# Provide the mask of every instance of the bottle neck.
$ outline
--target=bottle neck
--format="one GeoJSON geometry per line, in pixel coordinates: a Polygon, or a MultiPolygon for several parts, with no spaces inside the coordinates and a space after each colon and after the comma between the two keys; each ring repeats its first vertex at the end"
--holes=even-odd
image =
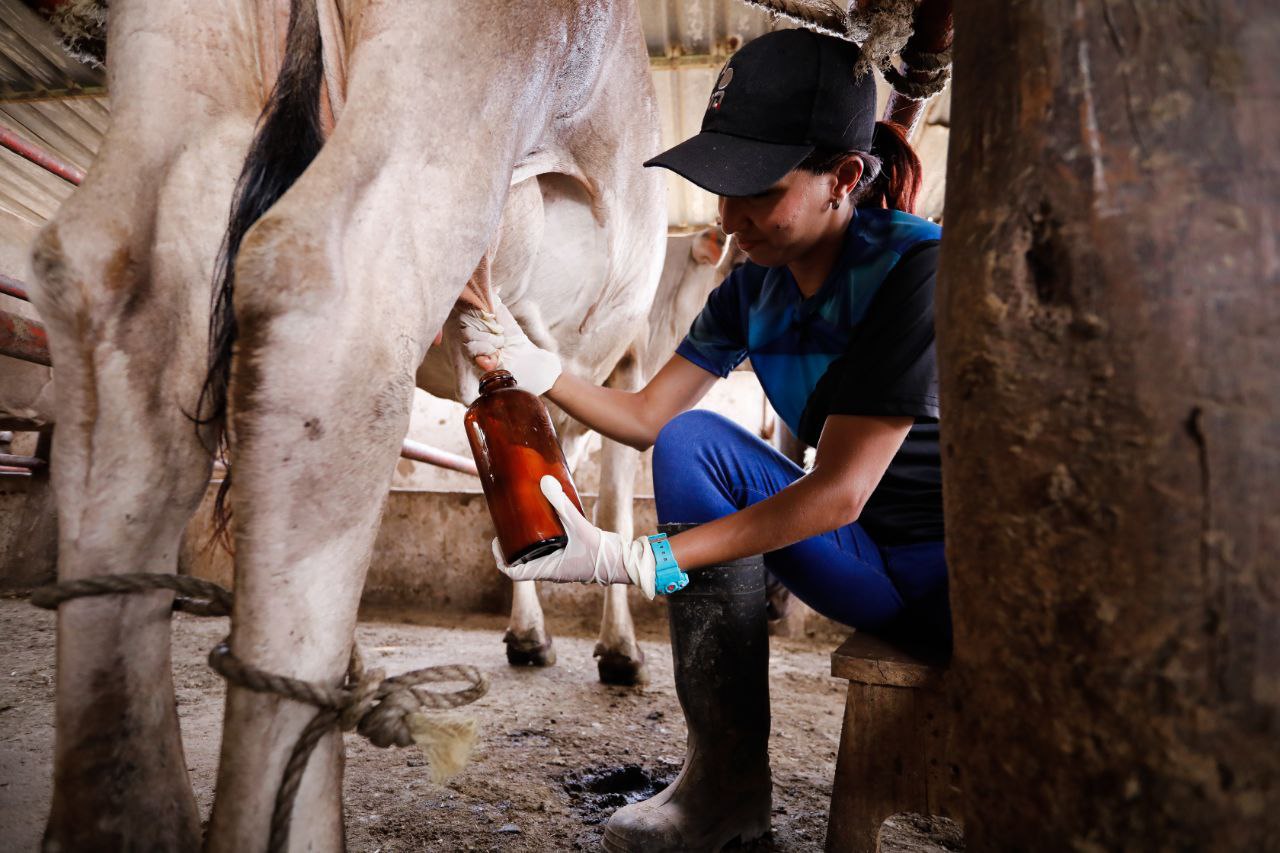
{"type": "Polygon", "coordinates": [[[479,394],[484,395],[502,389],[517,387],[516,380],[507,370],[495,369],[484,374],[479,380],[479,394]]]}

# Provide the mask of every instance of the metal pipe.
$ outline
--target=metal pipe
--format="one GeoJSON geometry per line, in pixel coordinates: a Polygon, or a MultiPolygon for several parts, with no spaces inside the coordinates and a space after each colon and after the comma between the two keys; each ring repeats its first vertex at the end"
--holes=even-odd
{"type": "Polygon", "coordinates": [[[479,477],[479,473],[474,461],[465,457],[429,446],[406,438],[403,443],[401,451],[401,457],[479,477]]]}
{"type": "MultiPolygon", "coordinates": [[[[44,365],[51,366],[47,337],[43,326],[39,322],[20,317],[9,312],[0,311],[0,354],[44,365]]],[[[471,459],[407,439],[402,444],[401,457],[479,477],[475,463],[471,459]]],[[[0,273],[0,291],[20,299],[28,299],[24,283],[0,273]]],[[[25,459],[28,457],[11,457],[15,459],[25,459]]],[[[7,454],[0,454],[1,460],[7,454]]]]}
{"type": "Polygon", "coordinates": [[[43,324],[0,309],[0,354],[47,366],[52,366],[47,335],[43,324]]]}
{"type": "Polygon", "coordinates": [[[84,180],[86,172],[78,167],[26,140],[7,128],[0,126],[0,145],[8,149],[61,178],[77,186],[84,180]]]}
{"type": "Polygon", "coordinates": [[[35,456],[26,456],[4,453],[0,453],[0,467],[11,467],[32,470],[43,468],[48,464],[45,460],[35,456]]]}
{"type": "Polygon", "coordinates": [[[30,469],[8,466],[0,466],[0,477],[23,477],[28,478],[33,476],[32,472],[30,469]]]}
{"type": "Polygon", "coordinates": [[[28,293],[27,286],[22,282],[12,277],[0,273],[0,293],[25,301],[30,301],[28,293]]]}

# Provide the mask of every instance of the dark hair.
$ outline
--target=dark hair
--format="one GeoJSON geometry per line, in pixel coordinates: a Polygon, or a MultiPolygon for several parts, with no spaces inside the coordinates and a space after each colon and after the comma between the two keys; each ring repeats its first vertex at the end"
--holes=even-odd
{"type": "Polygon", "coordinates": [[[914,214],[922,177],[922,166],[907,137],[906,130],[896,123],[877,121],[870,152],[837,150],[826,148],[818,148],[796,167],[814,174],[825,174],[833,172],[850,157],[857,157],[863,162],[863,174],[851,194],[852,201],[859,207],[886,207],[914,214]]]}
{"type": "MultiPolygon", "coordinates": [[[[271,94],[262,112],[234,192],[230,215],[216,267],[209,330],[208,369],[193,418],[203,442],[207,437],[213,446],[205,445],[215,455],[226,447],[226,421],[231,364],[238,328],[234,310],[235,262],[243,239],[255,222],[284,195],[316,156],[324,142],[319,107],[323,69],[321,36],[315,3],[310,0],[291,0],[284,61],[271,94]]],[[[230,513],[226,501],[232,481],[229,464],[214,502],[215,537],[227,542],[230,513]]]]}

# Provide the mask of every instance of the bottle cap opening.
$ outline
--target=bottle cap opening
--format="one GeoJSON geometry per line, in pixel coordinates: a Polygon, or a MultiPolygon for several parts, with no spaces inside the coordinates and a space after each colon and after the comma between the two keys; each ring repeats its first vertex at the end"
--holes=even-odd
{"type": "Polygon", "coordinates": [[[507,387],[515,387],[517,384],[511,373],[503,369],[496,369],[487,372],[480,377],[479,384],[479,392],[483,394],[496,388],[507,387]]]}

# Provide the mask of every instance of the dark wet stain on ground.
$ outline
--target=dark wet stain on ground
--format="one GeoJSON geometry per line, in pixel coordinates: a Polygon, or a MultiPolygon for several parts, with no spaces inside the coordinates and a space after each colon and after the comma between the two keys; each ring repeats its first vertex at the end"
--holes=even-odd
{"type": "Polygon", "coordinates": [[[569,794],[572,807],[587,825],[603,824],[612,813],[623,806],[650,798],[669,785],[678,773],[678,768],[648,769],[636,764],[630,764],[617,767],[594,767],[568,773],[562,779],[563,788],[569,794]]]}

